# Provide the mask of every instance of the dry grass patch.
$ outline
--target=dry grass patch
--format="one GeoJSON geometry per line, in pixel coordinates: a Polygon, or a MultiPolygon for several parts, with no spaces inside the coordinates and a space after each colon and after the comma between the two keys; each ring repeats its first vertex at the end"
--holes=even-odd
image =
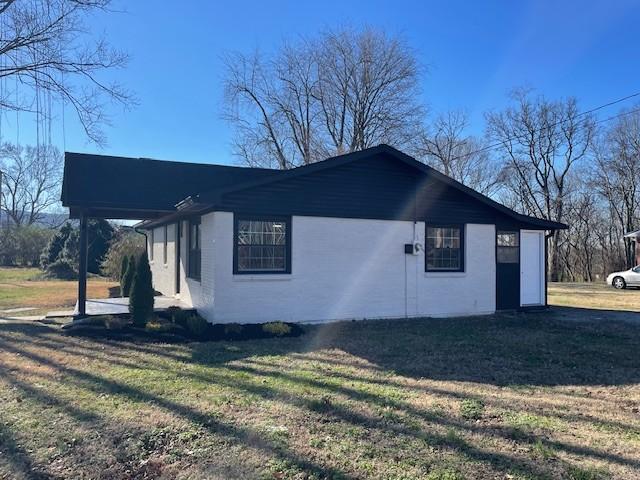
{"type": "Polygon", "coordinates": [[[616,310],[640,312],[640,289],[634,288],[630,288],[622,290],[617,290],[603,283],[549,283],[548,296],[548,300],[550,305],[606,310],[616,310]]]}
{"type": "Polygon", "coordinates": [[[310,328],[304,337],[231,343],[227,342],[176,345],[117,343],[62,336],[54,326],[6,324],[0,332],[0,478],[98,478],[387,479],[565,479],[636,478],[640,476],[639,361],[640,327],[634,325],[561,322],[549,313],[465,319],[343,323],[310,328]]]}
{"type": "MultiPolygon", "coordinates": [[[[33,307],[37,310],[24,311],[23,315],[43,314],[53,310],[73,309],[77,299],[77,281],[47,280],[42,279],[40,270],[33,268],[0,268],[0,311],[20,307],[33,307]]],[[[113,290],[118,288],[118,283],[99,278],[89,278],[87,284],[87,292],[88,298],[108,298],[113,290]]]]}

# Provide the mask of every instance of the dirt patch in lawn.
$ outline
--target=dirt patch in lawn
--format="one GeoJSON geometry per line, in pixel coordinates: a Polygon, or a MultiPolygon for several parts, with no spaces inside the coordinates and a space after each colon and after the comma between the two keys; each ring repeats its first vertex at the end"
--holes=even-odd
{"type": "Polygon", "coordinates": [[[618,322],[568,322],[559,320],[556,311],[464,319],[357,322],[311,327],[303,337],[239,342],[219,342],[175,345],[127,343],[62,336],[57,327],[22,323],[3,325],[0,337],[0,478],[71,478],[356,479],[589,479],[640,478],[640,326],[618,322]]]}

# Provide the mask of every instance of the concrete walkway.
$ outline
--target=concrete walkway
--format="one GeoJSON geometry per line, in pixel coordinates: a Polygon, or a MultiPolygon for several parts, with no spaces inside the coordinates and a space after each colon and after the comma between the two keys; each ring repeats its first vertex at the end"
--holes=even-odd
{"type": "Polygon", "coordinates": [[[0,314],[0,324],[7,324],[19,322],[31,322],[43,320],[43,315],[27,316],[8,316],[4,314],[0,314]]]}
{"type": "Polygon", "coordinates": [[[20,320],[26,320],[31,321],[43,319],[43,315],[22,315],[26,312],[32,312],[38,309],[35,307],[19,307],[1,310],[0,311],[0,323],[9,323],[13,321],[20,320]]]}
{"type": "MultiPolygon", "coordinates": [[[[87,315],[110,315],[125,314],[129,313],[128,306],[129,302],[129,298],[116,297],[118,298],[96,299],[88,299],[86,303],[86,311],[87,315]]],[[[173,297],[157,296],[154,299],[154,311],[163,311],[172,306],[176,306],[185,309],[193,309],[193,307],[173,297]]],[[[77,311],[78,307],[76,303],[74,311],[55,311],[49,312],[46,316],[47,318],[64,317],[73,316],[77,311]]]]}

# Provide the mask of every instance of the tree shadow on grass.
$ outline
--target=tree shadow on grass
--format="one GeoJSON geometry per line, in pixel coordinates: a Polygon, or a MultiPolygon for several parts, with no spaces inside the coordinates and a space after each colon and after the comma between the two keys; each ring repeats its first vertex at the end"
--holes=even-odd
{"type": "MultiPolygon", "coordinates": [[[[64,381],[73,384],[78,388],[97,394],[108,394],[139,402],[148,403],[200,426],[232,443],[239,443],[282,459],[304,472],[316,475],[320,478],[352,478],[347,473],[303,458],[279,444],[271,441],[258,431],[221,422],[210,415],[185,405],[119,382],[73,368],[61,365],[37,354],[16,348],[0,340],[0,346],[5,350],[22,356],[41,365],[46,365],[64,374],[64,381]]],[[[462,451],[470,458],[477,461],[486,461],[498,465],[508,465],[513,469],[540,474],[544,472],[531,464],[521,463],[512,457],[480,451],[460,439],[453,439],[443,435],[410,430],[394,424],[383,425],[378,419],[372,418],[330,402],[310,400],[289,395],[285,392],[272,387],[234,380],[226,385],[266,399],[276,398],[290,402],[294,405],[320,415],[333,422],[343,422],[373,429],[382,428],[400,435],[409,434],[439,447],[454,447],[462,451]]],[[[10,375],[3,374],[2,378],[13,386],[43,405],[51,405],[61,408],[64,412],[80,422],[89,422],[94,429],[97,425],[95,415],[82,411],[68,405],[65,399],[59,399],[25,383],[10,375]]],[[[224,379],[216,378],[216,383],[225,384],[224,379]]]]}
{"type": "Polygon", "coordinates": [[[52,477],[44,472],[40,471],[40,466],[35,462],[30,453],[20,446],[16,440],[12,431],[0,422],[0,474],[2,465],[6,461],[7,467],[17,476],[26,477],[35,480],[51,479],[52,477]]]}
{"type": "MultiPolygon", "coordinates": [[[[584,324],[579,326],[557,322],[532,315],[491,318],[344,323],[309,328],[307,335],[302,338],[230,343],[191,344],[187,346],[144,345],[114,342],[106,344],[110,349],[103,355],[91,351],[102,343],[67,339],[49,327],[16,325],[0,331],[0,350],[20,356],[35,364],[45,366],[60,374],[59,382],[66,382],[91,395],[108,395],[153,406],[207,430],[230,444],[250,448],[322,478],[352,478],[349,472],[303,456],[253,428],[224,421],[189,403],[191,399],[177,401],[121,381],[61,363],[42,354],[39,350],[50,350],[97,362],[109,362],[108,355],[113,355],[113,364],[122,368],[154,369],[154,357],[173,363],[167,374],[181,375],[242,392],[266,400],[276,399],[329,421],[358,426],[402,438],[415,438],[440,449],[455,449],[471,462],[484,462],[499,470],[543,477],[552,473],[546,465],[474,445],[464,439],[383,419],[335,401],[300,396],[287,390],[286,383],[327,392],[359,405],[393,409],[420,419],[427,424],[508,440],[512,431],[437,416],[413,406],[405,401],[351,387],[348,373],[338,371],[336,382],[306,377],[283,370],[266,370],[273,355],[305,356],[312,353],[327,362],[340,362],[324,352],[330,349],[341,350],[362,361],[358,368],[365,366],[374,372],[391,372],[414,379],[461,380],[500,386],[518,384],[553,386],[569,384],[629,384],[638,382],[637,361],[629,357],[637,355],[639,329],[634,326],[584,324]],[[179,365],[188,362],[213,369],[190,371],[179,365]],[[593,370],[596,364],[605,371],[593,370]],[[230,375],[215,373],[221,369],[230,375]]],[[[21,380],[21,371],[3,370],[4,380],[43,405],[54,405],[81,424],[93,427],[113,420],[78,410],[71,399],[61,399],[21,380]]],[[[528,444],[539,441],[545,446],[574,455],[601,460],[633,468],[639,468],[637,460],[591,448],[572,445],[524,433],[518,441],[528,444]]],[[[24,461],[24,454],[12,449],[17,464],[24,461]]],[[[460,394],[442,389],[432,394],[456,396],[460,394]]],[[[380,384],[392,384],[393,380],[378,379],[380,384]]]]}
{"type": "MultiPolygon", "coordinates": [[[[621,322],[565,322],[556,320],[558,313],[565,315],[563,310],[555,310],[556,317],[546,312],[535,314],[497,316],[461,319],[424,319],[356,322],[343,322],[318,326],[307,326],[308,333],[300,338],[286,338],[270,341],[192,343],[180,348],[99,339],[96,344],[108,347],[115,363],[128,360],[131,353],[159,356],[171,361],[196,362],[205,365],[223,364],[249,356],[292,355],[331,349],[341,350],[370,363],[362,367],[394,372],[400,375],[418,379],[468,381],[499,386],[529,385],[534,386],[579,385],[623,385],[640,383],[640,326],[621,322]]],[[[80,341],[69,340],[36,324],[4,324],[2,330],[20,332],[31,342],[41,341],[43,346],[68,350],[74,348],[89,358],[95,357],[95,350],[80,341]]],[[[339,362],[337,358],[326,356],[326,362],[339,362]]]]}
{"type": "Polygon", "coordinates": [[[398,374],[418,379],[465,381],[500,386],[526,385],[541,386],[576,385],[628,385],[640,383],[640,325],[621,322],[567,322],[558,320],[554,312],[533,313],[470,318],[397,320],[389,321],[345,322],[313,327],[305,337],[311,351],[321,349],[338,349],[369,362],[382,370],[390,370],[398,374]]]}
{"type": "MultiPolygon", "coordinates": [[[[15,346],[10,342],[0,339],[0,349],[27,359],[39,365],[44,365],[62,374],[61,381],[73,384],[78,388],[97,395],[106,394],[137,402],[142,402],[159,408],[190,422],[194,423],[220,437],[231,444],[238,444],[255,449],[282,460],[300,470],[316,475],[320,478],[352,478],[345,473],[332,467],[319,465],[272,441],[256,430],[223,422],[208,413],[197,410],[189,406],[120,382],[64,365],[43,356],[15,346]]],[[[10,373],[9,369],[2,369],[0,373],[0,378],[25,395],[43,405],[54,405],[81,423],[88,423],[92,428],[96,428],[98,419],[94,414],[73,407],[68,404],[69,399],[61,399],[46,393],[43,389],[32,386],[18,379],[16,373],[10,373]]],[[[14,463],[25,463],[21,451],[9,448],[7,453],[16,455],[14,463]]],[[[32,372],[30,374],[36,377],[44,375],[32,372]]]]}
{"type": "MultiPolygon", "coordinates": [[[[0,341],[3,350],[17,354],[41,365],[45,365],[65,375],[62,380],[94,394],[108,394],[156,406],[207,429],[233,443],[239,443],[282,458],[303,471],[319,475],[323,478],[350,478],[344,472],[309,461],[278,444],[274,444],[253,429],[223,423],[207,414],[188,406],[114,380],[63,365],[35,353],[15,347],[4,341],[0,341]]],[[[489,463],[497,468],[507,468],[511,471],[529,475],[544,475],[548,473],[543,466],[508,455],[477,448],[463,439],[387,422],[332,402],[311,400],[291,395],[284,389],[241,380],[213,376],[201,378],[224,386],[236,388],[256,396],[267,399],[275,398],[320,415],[331,421],[347,423],[372,429],[378,429],[397,435],[415,437],[439,448],[454,448],[472,461],[489,463]]],[[[320,388],[334,394],[340,394],[358,401],[397,408],[413,415],[420,416],[429,422],[485,434],[482,429],[462,422],[449,420],[430,415],[426,416],[406,403],[350,388],[321,381],[308,379],[281,372],[263,372],[255,368],[229,365],[225,368],[246,373],[253,376],[286,379],[292,382],[320,388]]],[[[89,422],[95,427],[98,417],[70,406],[62,399],[56,398],[15,378],[4,376],[12,385],[43,404],[59,407],[78,421],[89,422]]],[[[579,448],[559,442],[545,441],[546,446],[576,454],[603,459],[624,465],[637,466],[639,462],[615,455],[602,453],[588,448],[579,448]]],[[[531,436],[521,439],[531,444],[539,438],[531,436]]],[[[493,435],[509,438],[510,432],[498,432],[493,435]]]]}

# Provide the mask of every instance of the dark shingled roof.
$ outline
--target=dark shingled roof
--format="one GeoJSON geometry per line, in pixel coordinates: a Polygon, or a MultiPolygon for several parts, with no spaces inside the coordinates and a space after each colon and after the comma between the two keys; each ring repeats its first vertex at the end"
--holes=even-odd
{"type": "MultiPolygon", "coordinates": [[[[465,194],[469,197],[525,225],[545,229],[565,229],[567,225],[520,214],[467,187],[396,149],[387,145],[380,145],[361,151],[342,155],[312,164],[285,171],[280,170],[178,162],[74,153],[65,152],[65,163],[62,193],[62,204],[70,208],[70,217],[77,217],[79,209],[84,209],[89,216],[100,216],[104,218],[120,218],[143,219],[156,223],[171,214],[178,215],[176,205],[189,197],[199,209],[216,206],[224,195],[234,191],[251,189],[275,182],[290,180],[381,154],[387,155],[465,194]]],[[[192,207],[187,204],[182,213],[186,213],[192,207]]]]}
{"type": "Polygon", "coordinates": [[[279,170],[167,161],[66,152],[61,201],[65,207],[109,210],[114,212],[120,209],[131,211],[175,211],[175,205],[189,196],[267,177],[281,172],[279,170]]]}

